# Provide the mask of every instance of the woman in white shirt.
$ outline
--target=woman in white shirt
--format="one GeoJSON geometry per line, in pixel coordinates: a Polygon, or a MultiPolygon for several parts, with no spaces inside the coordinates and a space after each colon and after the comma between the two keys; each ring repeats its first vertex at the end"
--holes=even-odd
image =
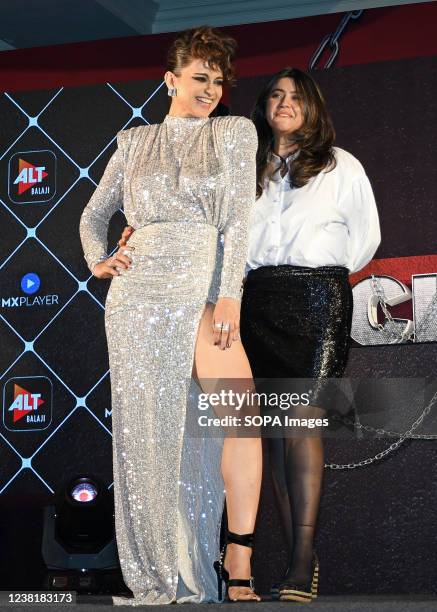
{"type": "MultiPolygon", "coordinates": [[[[379,221],[372,189],[363,167],[353,155],[333,145],[335,134],[321,93],[312,77],[297,69],[286,69],[273,76],[258,97],[252,117],[257,129],[259,141],[257,157],[257,200],[252,209],[248,259],[241,310],[241,336],[255,379],[294,378],[322,379],[341,377],[346,364],[353,303],[348,274],[357,271],[371,260],[380,242],[379,221]]],[[[317,593],[318,561],[312,547],[320,499],[324,462],[323,444],[320,435],[287,437],[284,427],[284,436],[268,438],[270,460],[275,492],[287,539],[289,566],[279,584],[272,587],[272,595],[284,600],[311,601],[317,593]]],[[[322,396],[312,395],[311,406],[297,406],[287,412],[293,418],[326,417],[326,412],[316,400],[322,396]]]]}

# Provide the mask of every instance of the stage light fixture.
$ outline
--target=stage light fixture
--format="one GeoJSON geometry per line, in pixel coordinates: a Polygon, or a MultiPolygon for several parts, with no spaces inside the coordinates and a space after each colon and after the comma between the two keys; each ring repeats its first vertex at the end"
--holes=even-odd
{"type": "Polygon", "coordinates": [[[44,507],[44,522],[42,548],[42,555],[48,569],[45,586],[48,590],[74,590],[79,593],[98,594],[129,594],[130,592],[123,583],[115,540],[113,492],[98,477],[81,475],[75,477],[64,483],[57,491],[54,505],[44,507]]]}

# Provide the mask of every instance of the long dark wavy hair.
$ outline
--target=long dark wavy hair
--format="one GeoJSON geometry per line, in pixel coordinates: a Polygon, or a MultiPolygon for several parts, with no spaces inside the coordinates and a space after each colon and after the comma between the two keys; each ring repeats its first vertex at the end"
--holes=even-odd
{"type": "Polygon", "coordinates": [[[287,77],[293,80],[303,108],[304,121],[302,127],[290,135],[290,144],[296,143],[300,151],[298,157],[288,164],[288,173],[290,182],[296,187],[302,187],[314,176],[323,170],[330,171],[335,167],[336,163],[333,150],[333,144],[335,137],[335,131],[328,113],[324,99],[318,86],[311,76],[297,68],[285,68],[274,75],[261,91],[255,104],[252,114],[252,119],[257,129],[259,144],[257,154],[257,196],[262,195],[264,179],[270,175],[269,160],[269,153],[273,150],[274,142],[273,132],[266,119],[266,103],[279,79],[287,77]]]}

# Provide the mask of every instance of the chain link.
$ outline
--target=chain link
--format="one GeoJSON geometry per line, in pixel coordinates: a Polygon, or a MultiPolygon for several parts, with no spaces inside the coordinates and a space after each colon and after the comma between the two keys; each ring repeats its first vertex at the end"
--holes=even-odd
{"type": "MultiPolygon", "coordinates": [[[[352,469],[369,465],[383,458],[400,447],[406,439],[420,439],[433,440],[437,439],[437,434],[415,434],[413,433],[419,426],[430,412],[437,399],[437,392],[421,414],[406,432],[402,433],[392,431],[381,428],[376,428],[345,417],[332,416],[333,420],[341,420],[344,424],[352,426],[357,429],[392,437],[398,437],[398,439],[382,451],[373,456],[363,460],[346,464],[339,464],[333,463],[325,464],[325,468],[341,470],[342,469],[352,469]]],[[[406,342],[414,339],[414,332],[409,332],[407,326],[400,334],[398,328],[390,312],[387,307],[385,292],[378,278],[371,274],[371,283],[374,294],[377,298],[385,317],[384,325],[378,323],[378,329],[386,338],[389,344],[406,342]]],[[[436,287],[436,292],[417,329],[421,330],[428,326],[437,309],[437,284],[436,287]]]]}
{"type": "Polygon", "coordinates": [[[362,14],[364,10],[354,10],[356,11],[351,11],[345,14],[341,20],[335,32],[327,35],[323,38],[318,48],[311,58],[309,64],[309,70],[314,70],[316,65],[324,51],[328,46],[331,50],[331,55],[324,67],[326,69],[330,68],[334,62],[339,52],[339,39],[350,21],[358,19],[362,14]]]}
{"type": "Polygon", "coordinates": [[[378,298],[378,301],[385,316],[385,320],[384,325],[378,323],[378,330],[386,337],[389,344],[400,343],[411,341],[415,342],[422,333],[428,333],[429,339],[435,339],[435,329],[437,317],[437,274],[436,277],[436,289],[431,301],[421,319],[411,331],[408,324],[400,334],[399,329],[386,305],[386,297],[382,286],[378,278],[371,274],[371,284],[374,295],[378,298]],[[430,331],[432,327],[432,334],[430,331]]]}
{"type": "Polygon", "coordinates": [[[424,409],[419,417],[413,423],[409,429],[402,434],[390,431],[380,428],[374,428],[368,425],[364,425],[361,423],[345,417],[333,416],[333,420],[341,421],[345,424],[354,426],[355,428],[377,433],[381,435],[399,436],[399,439],[392,443],[387,448],[373,456],[363,460],[346,464],[341,464],[331,463],[325,464],[325,468],[336,470],[351,469],[367,466],[377,461],[382,459],[392,452],[399,448],[404,441],[411,438],[420,439],[437,439],[437,435],[421,435],[413,433],[419,426],[430,412],[437,400],[437,391],[431,399],[429,403],[424,409]]]}
{"type": "MultiPolygon", "coordinates": [[[[343,417],[331,417],[336,420],[341,420],[344,424],[351,425],[355,428],[378,434],[398,437],[398,439],[383,450],[368,458],[355,462],[345,464],[329,463],[325,464],[325,468],[336,470],[353,469],[366,466],[382,459],[399,448],[407,439],[425,439],[430,440],[437,439],[437,434],[423,435],[413,433],[419,426],[437,400],[437,392],[420,415],[407,431],[402,434],[381,428],[377,428],[343,417]]],[[[385,317],[384,325],[378,323],[378,329],[387,339],[388,344],[400,343],[415,340],[415,334],[406,327],[399,333],[399,328],[387,307],[384,290],[378,279],[372,274],[371,279],[372,287],[385,317]]],[[[345,14],[334,32],[325,36],[309,61],[309,70],[314,70],[323,53],[328,47],[332,50],[331,55],[323,68],[328,69],[332,66],[339,52],[339,39],[351,20],[355,20],[362,16],[363,10],[355,10],[345,14]]],[[[436,292],[428,309],[416,329],[421,330],[428,326],[437,314],[437,285],[436,292]]]]}
{"type": "Polygon", "coordinates": [[[399,333],[399,327],[395,322],[390,312],[387,307],[384,289],[379,280],[372,273],[371,278],[371,286],[374,294],[378,299],[379,304],[385,316],[385,320],[384,324],[378,323],[378,329],[386,338],[388,344],[403,343],[412,340],[414,335],[414,331],[410,331],[408,325],[399,333]]]}

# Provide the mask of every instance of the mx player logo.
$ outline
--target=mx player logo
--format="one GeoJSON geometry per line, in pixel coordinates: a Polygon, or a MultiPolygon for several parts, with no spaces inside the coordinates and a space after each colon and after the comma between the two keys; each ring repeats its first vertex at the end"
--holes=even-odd
{"type": "Polygon", "coordinates": [[[34,431],[46,429],[51,424],[52,416],[52,398],[53,392],[51,380],[44,376],[37,376],[33,377],[18,377],[9,379],[5,384],[3,390],[3,421],[5,428],[11,431],[34,431]]]}
{"type": "Polygon", "coordinates": [[[53,198],[56,192],[56,156],[52,151],[46,150],[17,152],[9,159],[9,196],[12,201],[18,204],[23,204],[47,202],[53,198]]]}

